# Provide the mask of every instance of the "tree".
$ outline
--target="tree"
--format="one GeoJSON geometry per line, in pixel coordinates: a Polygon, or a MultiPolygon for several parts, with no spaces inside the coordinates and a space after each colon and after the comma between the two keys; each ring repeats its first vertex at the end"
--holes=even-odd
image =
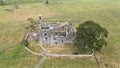
{"type": "Polygon", "coordinates": [[[45,0],[45,4],[49,4],[48,0],[45,0]]]}
{"type": "Polygon", "coordinates": [[[100,51],[103,46],[104,45],[108,44],[106,43],[105,38],[107,38],[108,34],[108,31],[104,28],[102,27],[98,24],[92,21],[87,21],[79,25],[78,29],[77,27],[76,37],[74,41],[74,44],[82,47],[87,47],[94,50],[99,51],[100,51]]]}
{"type": "Polygon", "coordinates": [[[0,6],[5,5],[4,1],[2,0],[0,0],[0,6]]]}

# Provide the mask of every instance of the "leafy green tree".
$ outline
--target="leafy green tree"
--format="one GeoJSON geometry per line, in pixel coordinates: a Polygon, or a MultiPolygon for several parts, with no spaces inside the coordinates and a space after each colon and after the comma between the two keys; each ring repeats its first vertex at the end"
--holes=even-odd
{"type": "Polygon", "coordinates": [[[45,0],[45,4],[49,4],[49,1],[47,0],[45,0]]]}
{"type": "Polygon", "coordinates": [[[0,6],[5,5],[4,1],[2,0],[0,0],[0,6]]]}
{"type": "Polygon", "coordinates": [[[87,21],[79,25],[78,29],[77,27],[76,37],[74,41],[74,44],[82,47],[86,47],[96,51],[100,51],[104,44],[105,46],[107,44],[105,40],[106,37],[107,39],[108,35],[108,31],[104,28],[102,27],[98,24],[92,21],[87,21]]]}

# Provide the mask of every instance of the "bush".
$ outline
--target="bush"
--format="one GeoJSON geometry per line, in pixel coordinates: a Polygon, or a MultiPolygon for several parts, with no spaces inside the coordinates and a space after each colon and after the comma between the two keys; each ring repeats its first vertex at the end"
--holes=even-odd
{"type": "Polygon", "coordinates": [[[22,43],[26,48],[27,46],[28,48],[29,44],[27,40],[23,40],[22,43]]]}

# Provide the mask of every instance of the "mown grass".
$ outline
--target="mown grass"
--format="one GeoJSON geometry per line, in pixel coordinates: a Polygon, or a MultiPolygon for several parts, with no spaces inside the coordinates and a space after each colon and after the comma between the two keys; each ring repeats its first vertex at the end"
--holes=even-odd
{"type": "MultiPolygon", "coordinates": [[[[7,5],[3,6],[0,6],[0,67],[3,68],[33,68],[35,64],[39,61],[41,57],[38,57],[31,54],[27,52],[24,48],[20,43],[22,40],[27,30],[24,27],[28,25],[28,21],[27,20],[28,18],[32,18],[36,20],[37,21],[38,20],[38,16],[41,15],[43,16],[43,21],[64,21],[70,18],[71,19],[72,19],[74,27],[76,27],[81,23],[87,20],[91,20],[96,22],[100,24],[102,26],[106,28],[109,32],[109,38],[107,39],[108,45],[104,47],[101,51],[97,56],[99,61],[102,68],[119,68],[120,66],[120,56],[119,58],[120,52],[120,46],[119,42],[120,38],[120,23],[119,25],[120,19],[120,0],[111,0],[107,1],[101,0],[57,0],[50,0],[50,4],[49,5],[45,5],[44,2],[41,2],[37,0],[30,0],[28,3],[28,0],[14,0],[14,2],[11,0],[3,0],[5,1],[7,5]],[[19,9],[16,9],[15,7],[16,5],[19,6],[19,9]],[[13,11],[8,11],[11,10],[13,11]]],[[[52,57],[54,58],[49,58],[42,64],[42,68],[97,68],[97,65],[94,59],[92,58],[76,58],[58,57],[60,58],[52,57]]],[[[36,43],[31,43],[31,49],[37,52],[41,52],[41,51],[36,43]]],[[[70,49],[69,47],[66,51],[66,53],[71,52],[69,53],[74,53],[70,50],[73,48],[72,45],[70,49]]],[[[60,53],[64,53],[64,50],[60,51],[60,49],[58,52],[56,47],[55,51],[51,51],[55,53],[57,52],[60,53]]]]}

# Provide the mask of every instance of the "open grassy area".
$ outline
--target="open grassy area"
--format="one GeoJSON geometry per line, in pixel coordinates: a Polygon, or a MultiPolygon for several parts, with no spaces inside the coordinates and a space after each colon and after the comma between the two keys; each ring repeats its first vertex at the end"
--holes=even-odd
{"type": "Polygon", "coordinates": [[[5,5],[12,5],[25,4],[34,3],[43,2],[43,0],[2,0],[5,5]]]}
{"type": "MultiPolygon", "coordinates": [[[[65,21],[70,18],[71,19],[72,19],[74,27],[76,27],[81,23],[85,21],[90,20],[94,21],[98,23],[102,26],[106,28],[109,32],[109,36],[107,40],[108,44],[108,45],[103,48],[101,52],[97,54],[98,59],[100,62],[101,68],[120,68],[120,43],[119,45],[120,37],[120,0],[74,0],[50,0],[50,4],[49,5],[45,5],[43,0],[2,0],[4,1],[6,5],[2,6],[0,6],[0,67],[3,68],[32,68],[39,62],[40,58],[39,56],[35,56],[26,51],[21,43],[22,40],[27,30],[23,27],[25,27],[29,24],[27,20],[28,18],[32,18],[36,20],[37,22],[39,14],[40,15],[42,15],[44,21],[65,21]]],[[[66,57],[60,58],[56,57],[47,58],[41,67],[44,68],[97,68],[97,65],[94,59],[92,58],[77,58],[69,57],[71,58],[66,57]]],[[[39,48],[36,44],[32,43],[31,47],[33,47],[32,50],[36,50],[40,52],[39,48]]],[[[64,51],[60,49],[58,52],[57,49],[54,48],[56,53],[57,52],[60,53],[64,53],[64,51]]],[[[66,52],[67,53],[69,52],[72,53],[71,50],[73,47],[74,46],[69,46],[71,47],[70,51],[68,48],[66,52]]],[[[64,46],[63,49],[65,49],[64,46]]]]}

